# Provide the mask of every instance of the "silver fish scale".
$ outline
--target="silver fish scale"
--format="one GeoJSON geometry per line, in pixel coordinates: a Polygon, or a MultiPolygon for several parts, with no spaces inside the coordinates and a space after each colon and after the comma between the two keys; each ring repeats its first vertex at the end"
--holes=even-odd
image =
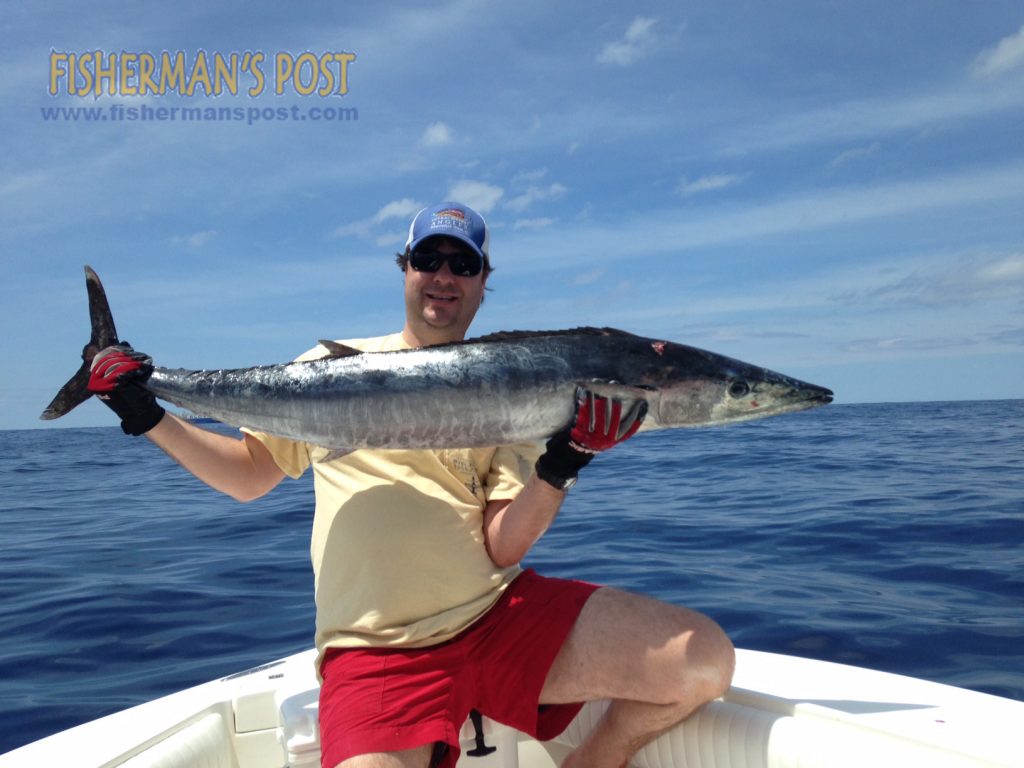
{"type": "Polygon", "coordinates": [[[575,389],[581,384],[623,399],[643,397],[651,406],[645,429],[727,423],[812,407],[831,400],[827,390],[703,350],[618,332],[585,330],[487,339],[397,352],[369,353],[282,365],[218,371],[155,370],[147,386],[160,397],[202,416],[334,449],[478,447],[540,440],[562,428],[572,418],[575,389]],[[731,396],[729,389],[737,381],[745,382],[743,396],[731,396]]]}
{"type": "Polygon", "coordinates": [[[199,371],[156,369],[147,385],[159,397],[203,416],[331,448],[427,448],[488,446],[541,439],[570,421],[576,383],[564,359],[549,355],[532,355],[521,347],[468,346],[367,354],[302,363],[233,370],[199,371]]]}

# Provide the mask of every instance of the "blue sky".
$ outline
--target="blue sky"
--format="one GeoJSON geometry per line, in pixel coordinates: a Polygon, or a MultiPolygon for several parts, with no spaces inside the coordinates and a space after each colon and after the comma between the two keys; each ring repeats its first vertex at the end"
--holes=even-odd
{"type": "MultiPolygon", "coordinates": [[[[473,330],[608,325],[704,347],[829,386],[842,402],[1024,397],[1024,9],[1019,2],[776,2],[503,3],[460,0],[435,3],[182,3],[176,4],[48,3],[45,9],[9,6],[1,23],[0,244],[6,278],[0,285],[0,428],[42,427],[36,416],[75,367],[88,333],[82,265],[91,264],[104,280],[121,335],[168,367],[231,367],[288,360],[322,337],[372,336],[401,328],[401,274],[391,261],[418,206],[456,197],[480,209],[492,226],[493,287],[473,330]],[[253,53],[286,54],[354,52],[345,95],[231,94],[80,96],[48,93],[51,51],[80,53],[115,52],[253,53]],[[358,120],[115,120],[113,109],[220,107],[267,110],[356,109],[358,120]],[[43,119],[43,108],[98,108],[107,120],[43,119]]],[[[90,402],[56,425],[112,424],[107,409],[90,402]]]]}

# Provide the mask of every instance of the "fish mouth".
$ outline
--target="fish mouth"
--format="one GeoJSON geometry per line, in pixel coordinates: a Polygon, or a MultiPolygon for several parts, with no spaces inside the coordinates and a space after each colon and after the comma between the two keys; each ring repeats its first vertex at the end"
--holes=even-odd
{"type": "MultiPolygon", "coordinates": [[[[783,385],[783,391],[778,392],[774,395],[781,402],[801,405],[807,407],[813,407],[832,403],[834,399],[834,392],[828,388],[804,382],[790,380],[783,385]]],[[[736,379],[729,385],[728,394],[739,401],[751,400],[755,403],[762,398],[772,399],[771,388],[764,392],[757,384],[752,386],[742,379],[736,379]]]]}
{"type": "Polygon", "coordinates": [[[815,385],[805,385],[800,388],[790,392],[785,396],[781,397],[779,402],[783,405],[788,403],[790,408],[798,410],[811,409],[830,404],[834,401],[834,394],[832,390],[815,385]]]}
{"type": "Polygon", "coordinates": [[[830,390],[824,389],[823,391],[815,393],[810,398],[813,402],[825,405],[832,403],[834,399],[834,393],[830,390]]]}
{"type": "Polygon", "coordinates": [[[834,392],[825,388],[821,388],[805,394],[799,400],[801,406],[808,408],[816,407],[831,404],[834,399],[834,392]]]}
{"type": "MultiPolygon", "coordinates": [[[[764,410],[780,413],[804,411],[813,409],[830,404],[834,399],[834,393],[830,390],[824,389],[819,391],[799,393],[783,399],[777,403],[777,409],[768,408],[764,410]]],[[[761,409],[754,407],[755,412],[761,409]]]]}

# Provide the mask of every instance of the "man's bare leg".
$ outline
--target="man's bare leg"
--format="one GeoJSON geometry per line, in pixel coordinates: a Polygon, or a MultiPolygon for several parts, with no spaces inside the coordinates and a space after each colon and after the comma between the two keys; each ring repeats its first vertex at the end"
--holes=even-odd
{"type": "Polygon", "coordinates": [[[541,696],[541,703],[562,703],[611,698],[611,706],[586,740],[563,762],[563,768],[621,768],[644,744],[689,716],[703,704],[723,694],[729,688],[734,666],[734,647],[719,626],[705,615],[646,597],[604,587],[592,594],[552,667],[541,696]]]}
{"type": "Polygon", "coordinates": [[[337,766],[337,768],[428,768],[433,750],[433,746],[429,745],[412,749],[390,753],[376,753],[356,756],[344,761],[337,766]]]}

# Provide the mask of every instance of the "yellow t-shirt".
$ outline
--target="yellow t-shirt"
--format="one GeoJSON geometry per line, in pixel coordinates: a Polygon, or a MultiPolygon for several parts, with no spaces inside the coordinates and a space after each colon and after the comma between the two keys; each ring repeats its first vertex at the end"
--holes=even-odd
{"type": "MultiPolygon", "coordinates": [[[[519,572],[519,567],[499,568],[490,560],[483,542],[482,512],[488,500],[515,499],[528,478],[543,446],[539,444],[456,450],[360,450],[328,462],[320,461],[331,452],[321,447],[249,431],[268,448],[281,470],[295,479],[312,465],[316,503],[311,542],[317,612],[316,644],[321,656],[329,647],[423,647],[449,640],[485,613],[519,572]]],[[[340,342],[367,352],[390,351],[408,348],[400,334],[368,339],[347,340],[340,342]]],[[[319,346],[297,359],[317,359],[327,353],[319,346]]]]}

